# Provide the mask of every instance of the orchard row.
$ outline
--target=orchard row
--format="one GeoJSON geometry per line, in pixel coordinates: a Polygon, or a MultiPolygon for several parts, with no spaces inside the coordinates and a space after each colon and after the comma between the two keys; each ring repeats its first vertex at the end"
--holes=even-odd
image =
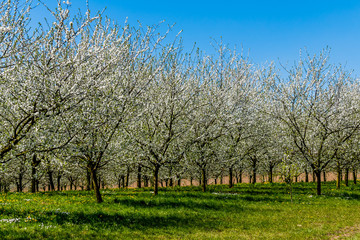
{"type": "Polygon", "coordinates": [[[120,26],[100,14],[92,16],[89,11],[75,16],[67,4],[59,2],[57,9],[47,9],[41,5],[51,16],[47,24],[40,24],[34,29],[31,20],[32,2],[9,0],[0,2],[0,182],[3,190],[15,188],[19,191],[26,189],[34,192],[42,188],[52,190],[63,186],[93,188],[97,202],[102,202],[100,186],[126,186],[136,179],[140,187],[152,185],[157,195],[160,181],[171,185],[184,179],[200,181],[204,192],[209,179],[218,179],[227,175],[231,188],[234,177],[239,182],[246,173],[254,183],[260,174],[270,182],[278,175],[289,184],[300,175],[313,173],[318,182],[317,193],[321,195],[321,174],[325,171],[337,172],[339,181],[343,173],[355,175],[360,166],[359,155],[360,148],[359,81],[341,66],[328,63],[329,50],[325,49],[317,55],[302,54],[296,65],[279,71],[274,64],[259,67],[221,42],[214,42],[216,54],[208,55],[197,49],[185,53],[178,37],[170,38],[172,28],[162,32],[163,26],[134,27],[129,25],[120,26]]]}

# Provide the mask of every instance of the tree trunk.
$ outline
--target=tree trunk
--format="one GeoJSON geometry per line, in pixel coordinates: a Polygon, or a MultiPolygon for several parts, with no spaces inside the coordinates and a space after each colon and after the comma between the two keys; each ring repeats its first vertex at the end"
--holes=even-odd
{"type": "Polygon", "coordinates": [[[121,177],[119,177],[118,180],[118,187],[120,190],[121,186],[121,177]]]}
{"type": "Polygon", "coordinates": [[[305,182],[309,182],[309,178],[307,169],[305,169],[305,182]]]}
{"type": "Polygon", "coordinates": [[[178,176],[178,181],[177,185],[180,186],[181,186],[181,178],[182,177],[178,176]]]}
{"type": "Polygon", "coordinates": [[[232,188],[233,186],[233,170],[230,166],[229,171],[229,188],[232,188]]]}
{"type": "Polygon", "coordinates": [[[150,185],[150,187],[154,187],[154,178],[149,177],[150,185]]]}
{"type": "Polygon", "coordinates": [[[23,174],[21,173],[19,174],[18,185],[18,191],[21,192],[23,191],[23,174]]]}
{"type": "Polygon", "coordinates": [[[312,181],[315,182],[316,182],[317,178],[315,171],[313,171],[313,177],[312,181]]]}
{"type": "Polygon", "coordinates": [[[148,176],[144,176],[144,181],[145,187],[149,187],[149,180],[148,176]]]}
{"type": "Polygon", "coordinates": [[[99,187],[99,183],[96,181],[98,181],[97,177],[97,173],[95,169],[90,169],[91,180],[92,180],[93,185],[96,199],[97,203],[101,203],[103,202],[99,187]]]}
{"type": "Polygon", "coordinates": [[[353,169],[353,180],[354,184],[357,184],[357,173],[355,169],[353,169]]]}
{"type": "Polygon", "coordinates": [[[130,169],[131,168],[127,167],[126,181],[126,188],[128,188],[129,184],[130,170],[130,169]]]}
{"type": "Polygon", "coordinates": [[[141,171],[141,165],[139,165],[138,168],[137,183],[137,187],[140,188],[141,188],[141,182],[142,178],[141,171]]]}
{"type": "Polygon", "coordinates": [[[340,189],[341,186],[342,174],[340,167],[337,167],[337,178],[336,185],[336,189],[340,189]]]}
{"type": "Polygon", "coordinates": [[[253,168],[253,182],[251,183],[255,184],[256,182],[256,168],[253,168]]]}
{"type": "Polygon", "coordinates": [[[251,183],[255,184],[257,180],[256,178],[257,178],[256,174],[257,168],[257,157],[255,156],[251,158],[252,162],[252,178],[253,182],[251,183]]]}
{"type": "Polygon", "coordinates": [[[39,180],[36,180],[36,192],[39,192],[39,180]]]}
{"type": "Polygon", "coordinates": [[[202,179],[201,177],[202,183],[202,191],[205,192],[206,192],[207,179],[206,178],[206,170],[207,169],[203,168],[201,170],[201,175],[202,179]]]}
{"type": "Polygon", "coordinates": [[[321,171],[319,170],[320,171],[316,171],[315,175],[316,173],[317,183],[317,195],[321,195],[321,171]]]}
{"type": "Polygon", "coordinates": [[[273,183],[273,166],[270,166],[269,169],[269,183],[273,183]]]}
{"type": "Polygon", "coordinates": [[[169,186],[172,187],[173,187],[173,179],[171,177],[169,180],[169,186]]]}
{"type": "Polygon", "coordinates": [[[242,178],[243,172],[244,171],[240,170],[239,177],[239,183],[242,183],[242,178]]]}
{"type": "Polygon", "coordinates": [[[159,170],[160,166],[159,165],[155,165],[154,174],[154,195],[158,195],[158,191],[159,177],[159,170]]]}
{"type": "Polygon", "coordinates": [[[86,191],[90,191],[92,189],[91,176],[90,172],[87,168],[86,173],[86,191]]]}
{"type": "Polygon", "coordinates": [[[326,176],[326,171],[323,171],[323,181],[326,182],[327,181],[326,176]]]}
{"type": "Polygon", "coordinates": [[[53,172],[52,171],[48,171],[49,184],[50,190],[50,191],[54,191],[55,189],[55,187],[53,179],[53,172]]]}
{"type": "Polygon", "coordinates": [[[123,175],[121,176],[122,184],[122,188],[125,188],[125,176],[123,175]]]}
{"type": "Polygon", "coordinates": [[[61,191],[61,175],[58,175],[57,178],[57,190],[60,191],[61,191]]]}
{"type": "Polygon", "coordinates": [[[32,167],[32,171],[31,186],[31,193],[35,193],[36,191],[36,169],[33,165],[32,167]]]}
{"type": "Polygon", "coordinates": [[[31,182],[31,192],[34,193],[36,192],[36,181],[37,183],[36,176],[36,168],[40,162],[40,160],[37,160],[37,156],[35,153],[32,158],[32,162],[31,163],[32,167],[31,182]]]}
{"type": "Polygon", "coordinates": [[[349,186],[349,168],[346,168],[345,171],[345,185],[348,186],[349,186]]]}

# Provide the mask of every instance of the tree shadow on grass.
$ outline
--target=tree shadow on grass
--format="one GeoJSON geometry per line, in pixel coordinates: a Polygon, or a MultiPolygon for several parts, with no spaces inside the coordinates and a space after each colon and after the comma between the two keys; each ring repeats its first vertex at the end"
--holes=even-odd
{"type": "Polygon", "coordinates": [[[246,207],[238,201],[240,196],[230,195],[217,195],[208,193],[206,194],[187,194],[182,196],[169,194],[160,195],[156,197],[148,198],[126,198],[128,197],[120,198],[122,197],[113,199],[113,202],[119,204],[119,206],[124,206],[133,207],[139,209],[171,209],[199,211],[238,212],[244,211],[248,211],[250,207],[246,207]]]}
{"type": "MultiPolygon", "coordinates": [[[[122,228],[126,228],[134,230],[160,229],[171,228],[181,229],[185,231],[200,230],[219,230],[224,228],[224,220],[222,216],[210,215],[212,216],[204,219],[204,215],[191,211],[185,211],[181,213],[177,211],[167,213],[163,211],[156,212],[156,210],[147,211],[143,209],[139,209],[137,212],[115,213],[107,213],[103,211],[99,211],[90,213],[84,212],[67,212],[49,211],[45,212],[33,211],[31,214],[32,218],[36,220],[36,224],[70,226],[75,225],[79,226],[90,225],[93,230],[109,229],[118,230],[122,228]]],[[[20,213],[14,210],[10,210],[6,213],[21,219],[21,222],[26,221],[26,213],[20,213]]],[[[271,212],[276,210],[265,210],[272,214],[271,212]]],[[[252,209],[251,211],[260,211],[252,209]]]]}
{"type": "Polygon", "coordinates": [[[348,200],[360,200],[360,193],[350,192],[351,193],[347,192],[343,192],[339,191],[340,192],[332,191],[330,192],[326,192],[325,195],[331,197],[336,197],[348,200]]]}
{"type": "Polygon", "coordinates": [[[99,208],[93,212],[73,211],[67,211],[66,208],[62,210],[48,210],[44,211],[38,210],[32,210],[31,213],[26,211],[19,211],[13,208],[2,209],[1,213],[12,218],[20,218],[22,222],[27,221],[29,215],[36,220],[38,224],[53,225],[90,225],[94,229],[99,229],[108,228],[113,229],[126,228],[138,230],[169,228],[175,227],[186,230],[196,229],[205,230],[209,229],[214,230],[219,229],[224,227],[224,212],[251,214],[257,211],[268,211],[268,215],[280,210],[266,209],[258,209],[243,206],[236,201],[217,201],[218,196],[211,196],[211,194],[205,194],[195,199],[187,198],[177,199],[173,196],[162,195],[161,198],[141,199],[131,199],[127,198],[121,199],[116,199],[112,202],[106,202],[106,210],[111,206],[112,209],[127,209],[131,211],[119,212],[108,212],[99,208]],[[209,199],[202,199],[206,197],[209,199]]]}
{"type": "Polygon", "coordinates": [[[126,229],[133,231],[139,231],[152,233],[153,231],[160,232],[164,229],[166,232],[170,229],[174,229],[173,231],[190,232],[198,230],[203,231],[220,229],[221,224],[221,220],[212,220],[204,221],[193,215],[178,215],[172,214],[161,216],[156,214],[126,213],[125,214],[119,213],[110,214],[102,212],[92,213],[76,212],[72,212],[68,214],[58,214],[54,215],[51,213],[39,216],[37,212],[33,212],[33,217],[37,219],[37,223],[30,222],[28,228],[27,223],[23,223],[22,219],[20,223],[12,223],[14,226],[4,229],[6,231],[0,231],[0,239],[70,239],[77,235],[76,240],[82,233],[81,239],[110,239],[109,233],[113,233],[117,236],[126,229]],[[47,230],[41,226],[47,226],[56,227],[54,233],[51,228],[47,230]],[[78,233],[74,236],[74,228],[78,233]]]}

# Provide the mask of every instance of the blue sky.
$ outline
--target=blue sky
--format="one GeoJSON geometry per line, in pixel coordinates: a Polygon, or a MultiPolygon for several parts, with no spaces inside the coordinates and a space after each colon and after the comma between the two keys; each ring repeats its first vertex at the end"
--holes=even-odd
{"type": "MultiPolygon", "coordinates": [[[[194,43],[201,49],[210,54],[214,52],[211,46],[211,38],[218,40],[222,37],[223,41],[231,47],[243,48],[245,54],[255,63],[261,64],[272,61],[279,63],[291,65],[298,59],[300,49],[306,48],[311,54],[317,53],[328,45],[331,49],[331,62],[344,64],[348,70],[354,70],[354,75],[360,75],[360,1],[356,0],[300,0],[268,0],[208,1],[184,0],[180,1],[110,0],[88,0],[90,8],[93,12],[107,8],[104,14],[122,24],[127,16],[129,24],[136,25],[138,20],[144,25],[154,25],[165,19],[165,24],[175,24],[174,33],[183,30],[181,35],[186,49],[191,49],[194,43]]],[[[72,8],[85,9],[86,0],[71,0],[72,8]]],[[[56,0],[48,0],[47,2],[51,7],[52,2],[56,3],[56,0]]]]}

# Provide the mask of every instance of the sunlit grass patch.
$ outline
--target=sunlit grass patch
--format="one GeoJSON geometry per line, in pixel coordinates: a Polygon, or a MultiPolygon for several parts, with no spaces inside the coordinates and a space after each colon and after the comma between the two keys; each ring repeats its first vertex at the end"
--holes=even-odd
{"type": "MultiPolygon", "coordinates": [[[[358,216],[360,212],[359,187],[352,185],[339,191],[332,191],[334,183],[324,183],[324,193],[321,197],[314,194],[314,187],[312,183],[299,183],[294,185],[294,199],[291,203],[286,185],[280,184],[239,184],[230,189],[225,185],[209,186],[209,192],[204,193],[197,187],[172,188],[162,189],[156,197],[151,193],[151,189],[103,190],[104,203],[100,204],[95,203],[92,192],[80,191],[53,192],[47,193],[9,193],[0,195],[0,239],[155,239],[329,239],[332,234],[360,224],[358,216]]],[[[352,236],[357,236],[355,231],[352,236]]]]}

